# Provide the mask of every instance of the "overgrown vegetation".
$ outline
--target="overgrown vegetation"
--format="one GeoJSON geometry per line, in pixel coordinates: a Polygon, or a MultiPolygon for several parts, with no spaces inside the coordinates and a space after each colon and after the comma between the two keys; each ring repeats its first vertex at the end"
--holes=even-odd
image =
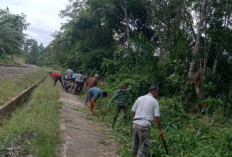
{"type": "Polygon", "coordinates": [[[30,155],[42,157],[55,156],[58,147],[60,131],[59,125],[60,121],[59,110],[62,105],[58,102],[59,96],[59,86],[55,87],[51,87],[51,81],[48,77],[34,92],[28,103],[21,108],[12,113],[8,118],[4,120],[0,129],[0,156],[10,156],[10,154],[14,156],[23,156],[30,155]],[[4,148],[17,148],[12,151],[8,151],[4,148]]]}
{"type": "Polygon", "coordinates": [[[45,76],[47,72],[41,69],[34,72],[29,73],[22,75],[17,76],[17,77],[5,79],[0,79],[0,105],[1,105],[11,97],[15,96],[15,95],[24,90],[30,86],[34,84],[40,80],[45,76]]]}
{"type": "MultiPolygon", "coordinates": [[[[161,105],[166,104],[161,110],[166,135],[168,139],[172,155],[177,156],[231,156],[230,141],[231,137],[229,134],[232,128],[226,126],[231,122],[232,86],[232,53],[232,48],[230,42],[232,40],[231,19],[232,4],[228,1],[204,0],[200,1],[184,0],[179,1],[173,0],[164,1],[158,0],[85,0],[83,1],[75,0],[70,2],[66,9],[61,12],[61,17],[68,17],[69,21],[62,26],[62,31],[54,33],[54,39],[41,56],[46,59],[46,64],[54,65],[60,65],[64,67],[70,67],[75,71],[82,70],[86,72],[96,73],[100,74],[101,78],[106,78],[108,84],[107,89],[112,92],[121,83],[127,83],[132,89],[132,102],[139,96],[145,94],[148,87],[152,84],[158,84],[161,90],[160,97],[166,98],[161,101],[161,105]],[[196,117],[198,114],[200,118],[207,117],[208,121],[200,120],[196,117]]],[[[129,145],[130,141],[129,134],[129,124],[125,126],[121,123],[122,127],[113,131],[126,141],[125,149],[121,152],[122,156],[129,155],[129,145]]],[[[152,131],[153,140],[151,142],[150,156],[154,153],[161,155],[160,141],[152,131]]],[[[99,102],[105,104],[108,102],[99,102]]]]}
{"type": "MultiPolygon", "coordinates": [[[[216,114],[211,118],[199,114],[197,115],[193,115],[185,112],[181,101],[176,97],[169,98],[161,97],[158,99],[161,107],[161,118],[163,131],[168,144],[169,156],[205,156],[209,157],[216,156],[228,156],[228,157],[232,155],[232,134],[231,136],[232,129],[231,125],[232,121],[228,120],[227,122],[223,121],[218,122],[223,117],[220,112],[216,114]]],[[[130,119],[128,123],[124,123],[123,113],[121,112],[116,124],[115,128],[112,130],[108,130],[108,133],[115,135],[115,139],[111,139],[113,140],[122,142],[124,145],[122,149],[117,153],[123,157],[131,157],[131,129],[132,123],[130,119]]],[[[158,156],[165,156],[165,153],[162,141],[159,136],[158,130],[155,122],[152,126],[150,141],[150,147],[148,155],[149,157],[158,156]]],[[[99,108],[96,112],[98,118],[93,120],[101,121],[102,116],[105,111],[111,97],[118,88],[118,83],[110,83],[105,86],[101,87],[109,93],[109,97],[103,99],[99,99],[97,103],[99,108]]],[[[114,106],[106,116],[104,122],[110,128],[113,120],[114,110],[114,106]]],[[[133,100],[130,104],[130,108],[133,106],[133,100]]],[[[132,87],[132,93],[136,93],[135,92],[132,87]]],[[[84,99],[83,95],[80,96],[84,99]]]]}
{"type": "MultiPolygon", "coordinates": [[[[62,31],[54,33],[54,40],[45,48],[33,40],[27,40],[23,49],[23,55],[28,63],[44,66],[53,66],[65,68],[71,68],[75,71],[83,70],[92,74],[98,73],[107,83],[106,90],[112,94],[120,83],[126,83],[132,88],[132,102],[139,96],[145,94],[150,84],[157,84],[161,88],[160,99],[163,127],[165,131],[165,135],[169,141],[171,155],[176,156],[231,156],[231,141],[232,83],[232,47],[230,43],[232,39],[232,29],[231,17],[232,3],[228,0],[221,1],[217,0],[182,0],[178,1],[173,0],[83,0],[71,0],[68,6],[60,13],[61,17],[68,17],[69,21],[62,25],[62,31]]],[[[120,136],[125,143],[125,148],[119,153],[123,156],[129,156],[130,139],[129,134],[130,124],[123,125],[120,121],[114,133],[120,136]]],[[[150,155],[162,155],[161,143],[153,128],[150,155]]],[[[98,103],[106,105],[108,98],[98,103]]],[[[9,11],[3,10],[2,15],[9,15],[9,11]]]]}
{"type": "Polygon", "coordinates": [[[66,68],[71,67],[74,71],[78,71],[82,70],[86,72],[97,73],[102,77],[106,77],[109,83],[117,80],[132,83],[136,93],[132,93],[134,98],[144,93],[147,88],[150,84],[156,84],[160,86],[161,90],[161,96],[172,97],[176,97],[183,105],[184,111],[189,113],[206,114],[212,117],[216,113],[223,113],[224,120],[231,117],[228,113],[232,111],[231,105],[232,101],[232,67],[231,56],[232,48],[230,42],[232,40],[231,19],[232,4],[227,1],[208,1],[210,0],[196,1],[186,0],[178,2],[174,0],[164,1],[136,0],[85,0],[83,1],[75,0],[70,2],[66,9],[60,12],[61,17],[68,17],[69,21],[62,26],[62,31],[54,33],[54,40],[43,51],[43,53],[38,53],[37,61],[41,61],[40,65],[59,65],[66,68]]]}

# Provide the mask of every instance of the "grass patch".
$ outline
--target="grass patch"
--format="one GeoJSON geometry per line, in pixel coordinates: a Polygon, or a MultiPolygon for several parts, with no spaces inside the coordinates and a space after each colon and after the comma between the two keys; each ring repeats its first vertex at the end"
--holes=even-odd
{"type": "Polygon", "coordinates": [[[102,137],[99,141],[99,144],[106,145],[107,145],[107,143],[102,137]]]}
{"type": "Polygon", "coordinates": [[[24,90],[35,83],[42,79],[42,77],[44,77],[47,72],[43,70],[37,70],[37,71],[18,76],[16,78],[4,79],[0,79],[0,105],[1,105],[5,102],[11,97],[24,90]]]}
{"type": "Polygon", "coordinates": [[[2,55],[4,56],[0,56],[0,64],[14,64],[14,62],[11,57],[10,55],[2,55]]]}
{"type": "Polygon", "coordinates": [[[4,150],[4,149],[12,146],[16,147],[20,146],[22,148],[16,152],[18,156],[22,156],[31,154],[40,157],[54,157],[57,150],[57,145],[59,142],[60,130],[59,126],[60,122],[60,117],[59,110],[61,107],[61,103],[58,102],[59,96],[59,86],[53,87],[50,78],[47,78],[34,92],[29,102],[22,107],[11,114],[11,116],[4,120],[2,125],[0,129],[0,154],[4,154],[5,156],[9,155],[9,151],[4,150]]]}

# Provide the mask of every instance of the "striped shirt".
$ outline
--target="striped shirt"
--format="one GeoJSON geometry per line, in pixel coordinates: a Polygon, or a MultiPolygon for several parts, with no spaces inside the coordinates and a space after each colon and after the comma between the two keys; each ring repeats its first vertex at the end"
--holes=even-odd
{"type": "Polygon", "coordinates": [[[121,92],[120,89],[116,91],[114,95],[111,99],[108,105],[109,108],[115,99],[116,99],[116,105],[121,106],[122,106],[129,103],[130,99],[130,93],[128,88],[125,92],[121,92]]]}

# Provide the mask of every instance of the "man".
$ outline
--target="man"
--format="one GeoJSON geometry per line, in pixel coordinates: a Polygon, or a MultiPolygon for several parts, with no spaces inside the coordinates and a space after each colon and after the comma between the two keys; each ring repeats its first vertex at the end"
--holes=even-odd
{"type": "MultiPolygon", "coordinates": [[[[99,78],[98,74],[95,74],[95,76],[90,78],[87,82],[86,85],[86,89],[88,92],[88,88],[89,89],[96,86],[98,82],[98,78],[99,78]]],[[[88,95],[86,95],[86,98],[85,105],[87,105],[87,101],[89,101],[87,99],[88,95]]]]}
{"type": "Polygon", "coordinates": [[[157,100],[155,99],[158,97],[159,93],[159,87],[157,86],[151,85],[148,91],[149,93],[146,95],[139,97],[136,101],[132,109],[133,124],[132,147],[132,152],[134,153],[134,157],[144,157],[146,156],[149,144],[149,138],[150,134],[151,122],[155,119],[157,125],[159,130],[159,136],[163,137],[163,132],[162,132],[160,119],[159,104],[157,100]]]}
{"type": "Polygon", "coordinates": [[[54,85],[55,87],[58,80],[59,80],[63,88],[63,84],[62,80],[61,75],[62,74],[58,73],[49,72],[49,75],[53,77],[52,78],[54,81],[54,85]]]}
{"type": "Polygon", "coordinates": [[[73,73],[72,76],[71,82],[75,82],[75,81],[77,74],[78,73],[73,73]]]}
{"type": "Polygon", "coordinates": [[[96,100],[100,97],[105,98],[103,97],[107,97],[107,92],[103,91],[102,89],[95,87],[91,88],[87,91],[87,102],[90,102],[90,112],[93,116],[94,114],[93,109],[96,105],[96,100]]]}
{"type": "Polygon", "coordinates": [[[93,87],[97,86],[98,81],[99,77],[98,74],[95,74],[95,76],[89,79],[87,83],[86,84],[86,88],[87,90],[93,87]]]}
{"type": "Polygon", "coordinates": [[[73,71],[69,68],[66,72],[65,75],[65,80],[71,80],[72,78],[73,71]]]}
{"type": "Polygon", "coordinates": [[[76,88],[74,94],[78,94],[77,93],[82,91],[84,81],[83,80],[83,73],[81,70],[80,73],[79,72],[76,76],[75,82],[76,84],[76,88]]]}
{"type": "Polygon", "coordinates": [[[116,91],[114,95],[111,99],[108,105],[108,106],[107,110],[109,111],[111,105],[116,98],[116,103],[114,116],[112,126],[112,128],[114,128],[116,121],[119,115],[121,109],[123,109],[124,113],[124,118],[125,122],[126,122],[128,115],[128,106],[130,99],[130,93],[128,89],[126,89],[126,84],[121,84],[120,87],[120,89],[116,91]]]}
{"type": "Polygon", "coordinates": [[[83,81],[86,82],[90,74],[91,73],[86,73],[83,78],[83,81]]]}

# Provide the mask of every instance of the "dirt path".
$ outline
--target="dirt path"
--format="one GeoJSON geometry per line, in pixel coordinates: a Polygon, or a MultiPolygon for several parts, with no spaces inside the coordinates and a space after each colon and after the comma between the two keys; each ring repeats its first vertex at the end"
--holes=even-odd
{"type": "Polygon", "coordinates": [[[61,147],[60,157],[117,157],[116,153],[120,145],[117,143],[112,143],[113,136],[112,138],[104,132],[104,127],[101,126],[90,120],[91,116],[89,116],[85,113],[82,112],[85,105],[78,99],[76,95],[71,94],[64,92],[66,91],[61,90],[61,94],[60,101],[62,102],[61,119],[61,147]]]}

